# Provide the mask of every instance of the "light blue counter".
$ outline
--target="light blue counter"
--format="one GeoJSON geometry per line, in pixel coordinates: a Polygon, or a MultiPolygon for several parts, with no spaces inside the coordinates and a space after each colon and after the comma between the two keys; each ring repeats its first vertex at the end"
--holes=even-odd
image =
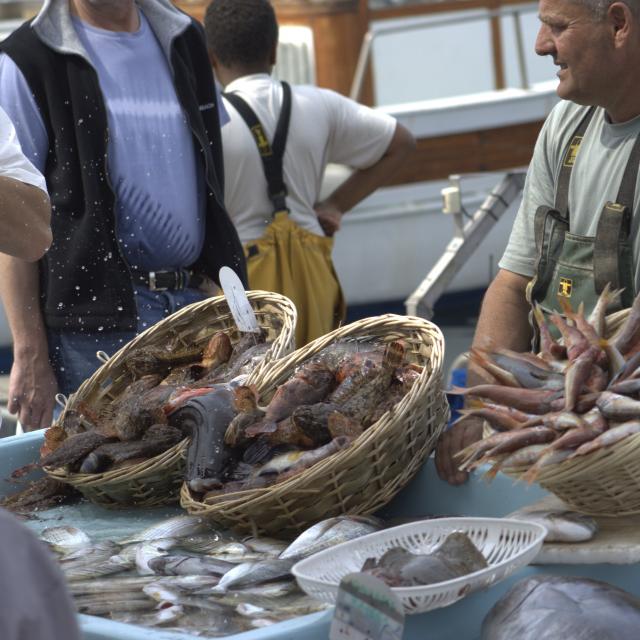
{"type": "MultiPolygon", "coordinates": [[[[538,500],[546,494],[537,486],[523,486],[500,474],[490,485],[475,476],[463,487],[451,487],[437,478],[432,461],[428,461],[412,481],[380,515],[391,518],[414,517],[432,515],[501,517],[520,507],[538,500]]],[[[446,608],[407,618],[404,640],[474,640],[478,638],[481,621],[494,603],[510,586],[523,577],[535,573],[550,573],[589,577],[606,581],[640,596],[640,573],[637,565],[562,565],[530,566],[520,570],[508,579],[482,592],[476,593],[446,608]]],[[[267,628],[227,637],[234,640],[327,640],[331,618],[331,610],[280,623],[267,628]]],[[[195,636],[165,632],[112,622],[105,619],[82,615],[80,618],[85,640],[195,640],[195,636]]],[[[5,478],[16,468],[35,459],[41,442],[41,433],[7,438],[0,442],[0,477],[5,478]]],[[[116,520],[122,518],[125,514],[114,512],[112,517],[116,520]]],[[[160,514],[180,512],[166,509],[156,512],[160,514]]],[[[102,518],[109,513],[97,507],[92,508],[100,510],[102,518]]],[[[4,492],[11,486],[5,485],[4,492]]]]}

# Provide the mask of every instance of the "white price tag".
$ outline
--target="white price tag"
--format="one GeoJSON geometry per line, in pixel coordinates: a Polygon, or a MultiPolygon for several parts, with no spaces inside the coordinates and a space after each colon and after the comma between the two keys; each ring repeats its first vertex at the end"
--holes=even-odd
{"type": "Polygon", "coordinates": [[[344,577],[340,584],[333,618],[329,636],[330,640],[401,640],[404,628],[404,610],[401,602],[386,584],[373,576],[361,573],[353,573],[344,577]]]}
{"type": "Polygon", "coordinates": [[[260,333],[260,331],[255,314],[247,298],[243,284],[237,275],[231,268],[224,266],[219,270],[219,278],[221,287],[229,305],[231,312],[240,332],[251,332],[260,333]]]}

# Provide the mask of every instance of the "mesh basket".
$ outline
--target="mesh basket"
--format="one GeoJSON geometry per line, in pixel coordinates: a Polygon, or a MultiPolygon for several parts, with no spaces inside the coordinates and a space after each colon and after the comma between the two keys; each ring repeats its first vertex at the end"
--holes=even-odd
{"type": "Polygon", "coordinates": [[[538,524],[498,518],[444,518],[406,524],[376,532],[322,551],[300,561],[291,570],[301,588],[312,597],[330,604],[335,604],[341,579],[350,573],[360,571],[367,558],[379,559],[385,552],[393,548],[403,548],[415,554],[427,554],[440,545],[448,535],[454,532],[464,532],[487,560],[488,566],[478,571],[449,580],[429,585],[392,588],[393,593],[400,599],[407,614],[417,614],[450,605],[473,592],[488,587],[505,578],[534,559],[542,546],[546,529],[538,524]]]}
{"type": "MultiPolygon", "coordinates": [[[[96,410],[118,398],[131,382],[132,378],[125,365],[128,356],[140,347],[163,345],[174,343],[189,346],[206,344],[217,331],[226,331],[234,345],[239,339],[240,335],[225,297],[217,296],[190,305],[156,324],[137,336],[109,359],[71,395],[62,414],[53,426],[61,424],[66,412],[80,405],[90,407],[96,410]]],[[[44,468],[49,476],[75,486],[88,500],[106,507],[153,506],[172,503],[177,501],[184,474],[185,460],[189,439],[185,439],[161,454],[126,468],[94,474],[71,473],[62,468],[44,468]]],[[[261,291],[248,291],[247,296],[256,315],[259,326],[267,332],[267,340],[272,343],[263,360],[248,377],[247,384],[253,384],[268,363],[282,357],[293,349],[297,309],[289,299],[278,294],[261,291]]]]}
{"type": "Polygon", "coordinates": [[[343,513],[370,514],[386,504],[411,478],[431,452],[447,421],[448,407],[442,388],[442,370],[444,350],[444,341],[441,331],[433,324],[423,319],[389,314],[355,322],[319,338],[265,369],[256,382],[260,397],[265,400],[290,376],[299,365],[332,343],[344,339],[367,341],[389,342],[400,339],[406,343],[408,360],[423,367],[421,374],[404,398],[345,449],[323,460],[287,480],[265,488],[247,490],[223,495],[214,505],[197,501],[185,482],[181,490],[181,504],[189,513],[207,515],[222,525],[241,531],[258,531],[270,534],[299,531],[322,519],[343,513]]]}

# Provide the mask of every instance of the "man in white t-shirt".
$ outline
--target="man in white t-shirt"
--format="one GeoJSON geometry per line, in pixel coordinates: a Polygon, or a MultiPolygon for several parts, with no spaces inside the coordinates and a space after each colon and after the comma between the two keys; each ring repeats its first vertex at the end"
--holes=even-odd
{"type": "MultiPolygon", "coordinates": [[[[62,573],[45,547],[29,530],[4,509],[0,509],[0,637],[5,640],[79,640],[80,636],[74,609],[62,573]]],[[[0,252],[22,260],[33,261],[39,260],[51,244],[50,207],[44,178],[22,152],[13,124],[4,111],[0,107],[0,252]]]]}
{"type": "MultiPolygon", "coordinates": [[[[291,111],[282,164],[282,178],[286,196],[283,204],[301,236],[311,244],[304,249],[307,256],[320,246],[313,240],[320,238],[330,246],[329,238],[339,229],[342,216],[364,198],[387,181],[415,145],[412,135],[391,117],[359,104],[332,91],[311,86],[293,86],[291,94],[291,111]],[[322,178],[328,163],[344,164],[356,171],[323,201],[319,201],[322,178]]],[[[271,77],[278,39],[278,26],[273,8],[267,0],[213,0],[206,11],[205,28],[210,55],[217,78],[225,88],[225,95],[238,96],[251,108],[271,145],[283,105],[283,85],[271,77]]],[[[275,205],[269,195],[267,180],[254,135],[230,98],[222,97],[230,119],[222,131],[225,172],[225,205],[236,227],[248,260],[249,282],[253,287],[257,279],[256,250],[266,250],[257,240],[264,239],[272,222],[275,205]]],[[[329,295],[323,308],[318,310],[302,291],[296,290],[299,321],[307,322],[311,313],[323,314],[328,320],[322,326],[335,327],[335,312],[329,295]]],[[[290,265],[293,278],[305,269],[304,265],[290,265]]],[[[332,267],[327,270],[326,278],[335,278],[332,267]]],[[[304,289],[317,284],[307,282],[298,285],[304,289]]],[[[315,271],[320,267],[315,263],[311,268],[315,271]]],[[[280,290],[287,296],[291,291],[280,290]]],[[[330,248],[326,253],[330,262],[330,248]]]]}
{"type": "Polygon", "coordinates": [[[0,252],[12,255],[22,260],[33,261],[40,259],[51,244],[52,238],[50,223],[51,212],[44,178],[35,168],[22,152],[13,124],[4,111],[0,108],[0,252]]]}

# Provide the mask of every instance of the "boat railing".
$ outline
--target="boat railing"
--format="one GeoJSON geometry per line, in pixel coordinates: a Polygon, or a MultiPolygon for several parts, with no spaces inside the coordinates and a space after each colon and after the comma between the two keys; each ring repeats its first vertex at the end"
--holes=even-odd
{"type": "Polygon", "coordinates": [[[463,175],[450,175],[450,187],[443,189],[443,212],[453,217],[455,229],[454,236],[427,275],[415,290],[404,302],[407,315],[432,319],[435,304],[457,274],[501,217],[518,198],[523,188],[526,174],[524,170],[516,170],[505,173],[474,214],[468,215],[465,222],[463,215],[465,211],[462,205],[460,183],[463,175]]]}
{"type": "Polygon", "coordinates": [[[436,17],[432,15],[419,18],[413,18],[410,23],[401,23],[379,24],[373,29],[369,29],[363,38],[350,91],[350,98],[357,101],[360,99],[372,54],[374,41],[383,36],[438,27],[445,27],[467,23],[512,17],[514,28],[515,43],[520,79],[520,88],[525,89],[530,88],[526,62],[521,15],[538,12],[538,2],[530,3],[511,6],[503,6],[499,8],[465,12],[464,15],[450,14],[436,17]]]}

